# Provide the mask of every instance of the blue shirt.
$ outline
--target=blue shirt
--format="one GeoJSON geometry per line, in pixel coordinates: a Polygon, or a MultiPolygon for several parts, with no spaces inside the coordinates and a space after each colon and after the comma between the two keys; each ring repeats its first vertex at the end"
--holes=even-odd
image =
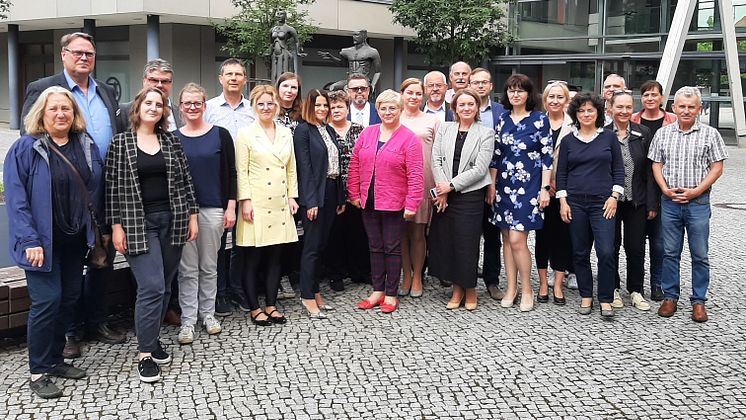
{"type": "Polygon", "coordinates": [[[88,91],[86,96],[83,91],[68,74],[65,69],[63,73],[65,77],[78,106],[80,107],[86,122],[86,130],[93,139],[97,146],[101,155],[104,160],[113,135],[114,134],[108,109],[98,92],[98,87],[93,78],[89,76],[88,81],[88,91]]]}
{"type": "Polygon", "coordinates": [[[480,119],[479,123],[484,126],[493,130],[495,129],[495,122],[493,118],[492,106],[493,102],[490,101],[484,110],[480,110],[480,119]]]}
{"type": "Polygon", "coordinates": [[[207,101],[204,117],[206,122],[223,127],[229,131],[235,144],[239,129],[250,126],[255,120],[254,112],[249,101],[243,97],[236,108],[233,108],[227,101],[222,93],[220,95],[207,101]]]}
{"type": "Polygon", "coordinates": [[[218,126],[213,126],[210,130],[201,136],[191,137],[184,134],[178,129],[174,133],[180,140],[189,165],[189,170],[192,177],[197,202],[201,208],[223,208],[220,184],[221,186],[221,141],[218,126]]]}

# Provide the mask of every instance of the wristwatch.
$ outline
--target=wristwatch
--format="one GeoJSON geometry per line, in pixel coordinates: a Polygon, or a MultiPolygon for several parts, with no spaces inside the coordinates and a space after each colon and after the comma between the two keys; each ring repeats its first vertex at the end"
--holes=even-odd
{"type": "Polygon", "coordinates": [[[545,184],[542,188],[546,191],[550,191],[551,187],[548,183],[546,186],[545,184]]]}

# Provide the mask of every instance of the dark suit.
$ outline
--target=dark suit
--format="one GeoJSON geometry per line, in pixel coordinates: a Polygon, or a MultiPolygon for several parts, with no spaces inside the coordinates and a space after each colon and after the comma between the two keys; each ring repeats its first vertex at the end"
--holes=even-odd
{"type": "MultiPolygon", "coordinates": [[[[482,276],[486,286],[494,285],[498,285],[501,268],[500,251],[502,246],[500,229],[490,222],[493,212],[493,206],[485,203],[482,223],[484,242],[484,249],[490,252],[484,252],[482,276]]],[[[505,108],[499,103],[495,102],[490,99],[490,109],[492,113],[493,126],[488,128],[495,130],[500,115],[505,112],[505,108]]]]}
{"type": "MultiPolygon", "coordinates": [[[[345,188],[341,182],[341,176],[331,179],[327,177],[328,165],[328,150],[319,130],[316,126],[303,122],[297,126],[294,132],[294,142],[299,191],[298,201],[304,230],[303,246],[300,265],[300,280],[301,298],[306,299],[313,299],[315,293],[319,293],[319,288],[317,276],[319,261],[329,237],[336,214],[336,207],[345,204],[345,188]],[[308,219],[307,210],[314,207],[318,208],[317,218],[312,221],[308,219]]],[[[326,126],[327,131],[336,148],[337,155],[341,158],[336,133],[333,128],[326,126]]]]}
{"type": "MultiPolygon", "coordinates": [[[[25,118],[31,108],[44,90],[52,86],[59,86],[69,90],[70,88],[63,72],[55,75],[43,78],[30,83],[27,87],[21,115],[21,122],[25,118]]],[[[113,135],[125,130],[120,121],[119,116],[120,111],[112,88],[101,81],[94,79],[98,86],[97,91],[109,112],[110,119],[113,135]]],[[[21,135],[25,134],[25,125],[21,124],[21,135]]]]}
{"type": "MultiPolygon", "coordinates": [[[[382,122],[378,114],[374,103],[369,102],[370,106],[370,110],[369,125],[378,124],[382,122]]],[[[352,121],[351,117],[353,112],[356,112],[354,105],[350,105],[350,110],[347,117],[347,121],[352,121]]]]}
{"type": "MultiPolygon", "coordinates": [[[[131,109],[132,101],[123,103],[119,106],[121,111],[119,115],[120,123],[125,131],[131,129],[131,125],[130,114],[131,109]]],[[[173,116],[176,128],[178,128],[184,125],[181,118],[180,111],[177,107],[174,111],[173,104],[171,102],[169,108],[173,116]]]]}

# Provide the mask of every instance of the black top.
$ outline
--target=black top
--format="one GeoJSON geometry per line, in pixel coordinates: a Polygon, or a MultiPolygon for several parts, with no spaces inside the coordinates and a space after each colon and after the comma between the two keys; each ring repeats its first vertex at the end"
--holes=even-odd
{"type": "Polygon", "coordinates": [[[643,126],[647,127],[650,131],[651,139],[659,129],[663,126],[663,122],[665,117],[661,117],[661,118],[654,120],[649,120],[642,118],[640,120],[640,124],[643,126]]]}
{"type": "MultiPolygon", "coordinates": [[[[367,198],[365,205],[366,208],[375,209],[374,204],[375,200],[374,199],[374,195],[375,173],[375,164],[374,166],[374,170],[371,178],[371,182],[369,188],[367,198]]],[[[377,148],[376,155],[385,144],[385,142],[379,140],[377,144],[377,148]]]]}
{"type": "Polygon", "coordinates": [[[144,211],[147,214],[160,211],[170,211],[170,203],[168,187],[167,172],[165,159],[161,149],[153,156],[137,148],[137,166],[144,211]]]}
{"type": "MultiPolygon", "coordinates": [[[[49,152],[50,171],[52,179],[52,193],[53,225],[54,229],[53,238],[55,242],[62,242],[66,236],[77,236],[83,229],[89,219],[87,204],[89,199],[87,190],[83,190],[77,176],[67,164],[53,152],[49,152]]],[[[91,176],[91,171],[86,161],[85,155],[78,139],[71,135],[66,145],[58,146],[50,140],[49,147],[56,147],[73,165],[77,170],[87,186],[91,176]]]]}
{"type": "Polygon", "coordinates": [[[557,181],[557,191],[566,190],[569,198],[575,195],[588,195],[600,197],[609,197],[612,193],[612,185],[623,186],[625,174],[620,145],[616,135],[608,129],[604,129],[589,143],[584,142],[571,133],[563,138],[558,160],[557,181]]]}
{"type": "Polygon", "coordinates": [[[556,129],[551,129],[551,134],[553,142],[554,146],[555,144],[555,150],[558,145],[558,138],[561,131],[561,127],[556,129]]]}
{"type": "Polygon", "coordinates": [[[234,146],[232,138],[229,131],[223,127],[213,126],[209,131],[200,136],[193,137],[187,136],[177,130],[173,133],[180,139],[187,159],[195,190],[196,197],[200,207],[221,208],[225,209],[229,200],[236,200],[237,181],[234,146]]]}
{"type": "Polygon", "coordinates": [[[453,164],[452,171],[452,177],[455,178],[458,174],[458,172],[462,150],[468,133],[468,131],[458,131],[454,148],[453,164]]]}

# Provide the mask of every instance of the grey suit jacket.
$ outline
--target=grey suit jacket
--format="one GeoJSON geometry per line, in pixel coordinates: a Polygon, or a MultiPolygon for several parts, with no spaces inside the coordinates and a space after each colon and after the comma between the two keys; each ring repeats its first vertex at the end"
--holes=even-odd
{"type": "MultiPolygon", "coordinates": [[[[30,83],[26,89],[25,97],[21,115],[21,122],[25,118],[31,108],[43,91],[52,86],[59,86],[69,90],[69,86],[63,72],[58,74],[40,79],[30,83]]],[[[121,123],[119,106],[118,106],[113,89],[102,81],[94,79],[98,87],[99,94],[108,110],[113,134],[119,133],[125,130],[121,123]]],[[[21,135],[25,134],[25,124],[22,123],[20,129],[21,135]]]]}
{"type": "Polygon", "coordinates": [[[470,192],[483,188],[491,183],[491,177],[489,171],[489,166],[494,152],[495,140],[495,134],[493,130],[485,127],[477,122],[473,123],[468,132],[462,151],[457,176],[452,177],[455,142],[459,128],[459,122],[446,122],[441,124],[435,138],[432,150],[432,164],[435,183],[451,182],[457,192],[470,192]]]}

